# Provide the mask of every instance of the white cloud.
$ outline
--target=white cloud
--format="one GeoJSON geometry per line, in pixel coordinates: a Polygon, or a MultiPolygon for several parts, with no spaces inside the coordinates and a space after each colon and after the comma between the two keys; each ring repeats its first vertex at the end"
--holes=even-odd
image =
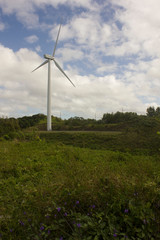
{"type": "MultiPolygon", "coordinates": [[[[111,31],[111,27],[107,24],[102,24],[98,21],[99,16],[97,16],[93,14],[82,14],[81,16],[75,17],[72,20],[72,21],[62,27],[61,35],[60,36],[60,40],[64,40],[73,39],[78,43],[76,44],[86,45],[91,48],[97,46],[97,48],[99,48],[101,44],[102,48],[106,42],[107,44],[107,42],[111,36],[112,32],[111,31]]],[[[50,35],[54,40],[56,36],[58,31],[58,26],[54,26],[54,28],[50,31],[50,35]]]]}
{"type": "Polygon", "coordinates": [[[37,52],[41,52],[42,51],[40,46],[39,45],[35,47],[37,48],[35,48],[37,52]]]}
{"type": "MultiPolygon", "coordinates": [[[[64,25],[63,25],[60,33],[59,42],[66,42],[61,49],[57,48],[57,52],[56,54],[63,58],[64,61],[71,61],[80,60],[83,58],[86,62],[86,66],[94,66],[94,68],[101,67],[100,64],[104,65],[100,59],[102,55],[106,55],[105,45],[112,41],[113,35],[111,27],[106,23],[101,22],[99,15],[91,13],[87,14],[83,13],[78,16],[71,19],[71,21],[64,25]]],[[[53,41],[55,41],[57,34],[59,26],[58,25],[54,25],[50,32],[50,36],[53,41]]],[[[115,27],[114,30],[115,32],[115,27]]]]}
{"type": "Polygon", "coordinates": [[[43,92],[43,88],[45,85],[42,81],[40,85],[40,83],[31,72],[35,66],[36,61],[38,65],[40,59],[35,53],[26,49],[21,49],[17,52],[13,52],[13,51],[1,45],[0,48],[1,56],[4,58],[3,63],[3,67],[1,64],[0,71],[1,71],[0,76],[0,87],[1,91],[0,98],[1,98],[0,109],[4,106],[10,106],[11,108],[10,112],[6,112],[6,115],[14,115],[23,108],[18,106],[23,106],[25,109],[30,107],[34,107],[38,108],[35,100],[35,96],[38,99],[37,95],[40,94],[44,96],[43,92]]]}
{"type": "Polygon", "coordinates": [[[17,19],[24,24],[29,27],[33,27],[37,26],[39,22],[39,18],[37,14],[36,15],[34,6],[33,1],[17,0],[13,1],[7,0],[0,0],[0,7],[1,7],[4,14],[8,15],[12,14],[16,14],[17,19]]]}
{"type": "Polygon", "coordinates": [[[126,1],[122,0],[113,0],[113,3],[122,7],[124,11],[120,10],[116,12],[116,18],[122,25],[122,29],[120,33],[120,37],[123,38],[123,43],[118,46],[116,44],[113,49],[113,54],[118,50],[119,55],[138,54],[140,55],[140,53],[144,56],[150,56],[154,57],[156,56],[160,56],[160,19],[159,10],[160,6],[160,2],[157,0],[151,1],[153,0],[144,0],[138,1],[130,0],[126,1]],[[120,48],[124,49],[120,53],[120,48]]]}
{"type": "Polygon", "coordinates": [[[101,67],[100,65],[97,69],[97,73],[104,74],[105,73],[112,72],[116,71],[117,67],[117,63],[115,62],[111,64],[106,64],[108,63],[104,64],[102,62],[101,67]]]}
{"type": "Polygon", "coordinates": [[[52,6],[56,8],[60,5],[66,5],[72,8],[72,9],[76,7],[82,7],[86,9],[95,10],[97,9],[97,4],[91,0],[83,0],[79,1],[75,0],[33,0],[32,2],[38,7],[43,7],[47,5],[48,5],[52,6]]]}
{"type": "Polygon", "coordinates": [[[32,35],[25,38],[25,40],[29,43],[31,44],[37,42],[38,41],[38,37],[36,35],[32,35]]]}
{"type": "MultiPolygon", "coordinates": [[[[146,108],[137,96],[134,88],[138,88],[138,86],[132,85],[134,81],[132,79],[132,84],[123,82],[114,75],[110,75],[101,77],[96,77],[93,75],[88,76],[72,75],[72,73],[64,69],[66,73],[72,80],[75,83],[76,87],[75,89],[66,78],[55,67],[52,71],[52,111],[59,111],[63,112],[67,111],[75,115],[79,114],[86,117],[92,117],[95,111],[100,113],[116,111],[123,109],[130,111],[133,109],[139,111],[146,108]]],[[[46,103],[47,81],[47,67],[44,66],[33,73],[30,72],[43,61],[37,54],[27,49],[20,49],[17,53],[3,46],[0,46],[1,56],[1,62],[2,60],[4,65],[0,64],[0,99],[1,97],[0,105],[0,109],[3,109],[3,114],[11,116],[16,116],[20,111],[23,116],[26,112],[28,115],[31,108],[33,113],[41,112],[46,113],[46,103]],[[3,106],[9,106],[6,108],[3,106]]]]}
{"type": "MultiPolygon", "coordinates": [[[[73,88],[69,81],[54,67],[53,69],[52,90],[53,112],[66,111],[77,115],[81,113],[83,116],[92,117],[97,112],[101,113],[119,111],[123,108],[124,111],[130,111],[145,112],[146,106],[160,103],[159,99],[160,93],[160,75],[159,71],[160,61],[160,19],[159,10],[160,4],[159,0],[143,0],[139,1],[131,0],[112,0],[112,10],[114,10],[112,18],[107,15],[105,22],[101,14],[106,11],[96,1],[88,0],[79,1],[75,0],[15,0],[14,2],[9,0],[0,0],[0,7],[2,7],[4,14],[16,14],[18,20],[24,24],[27,28],[36,27],[42,30],[41,26],[47,26],[45,18],[39,18],[38,11],[40,7],[42,11],[48,6],[54,6],[56,9],[61,3],[73,10],[77,7],[84,7],[85,11],[74,15],[74,11],[63,25],[61,31],[56,53],[61,66],[65,66],[65,70],[67,74],[75,84],[77,88],[73,88]],[[84,76],[80,75],[81,68],[86,68],[84,76]],[[83,65],[79,65],[82,60],[83,65]]],[[[47,71],[47,66],[43,66],[42,68],[31,74],[32,69],[41,64],[43,60],[34,52],[27,49],[20,49],[16,52],[1,45],[0,48],[1,55],[0,64],[0,108],[2,113],[8,115],[15,115],[20,112],[28,113],[30,111],[46,113],[47,71]]],[[[48,25],[48,33],[51,39],[55,41],[59,26],[55,23],[52,27],[48,25]]],[[[38,41],[37,35],[31,35],[26,40],[31,43],[38,41]]],[[[34,49],[38,52],[41,52],[41,43],[34,49]]],[[[4,30],[4,25],[0,26],[0,30],[4,30]]]]}
{"type": "Polygon", "coordinates": [[[41,9],[46,10],[44,9],[48,6],[56,8],[61,5],[63,4],[67,5],[72,9],[82,7],[86,9],[93,10],[97,10],[97,4],[92,2],[92,0],[83,0],[79,1],[75,0],[26,0],[16,0],[12,1],[8,0],[0,0],[0,6],[2,9],[3,13],[8,15],[13,14],[15,14],[18,20],[26,26],[26,27],[31,28],[40,28],[45,27],[46,29],[47,25],[44,23],[40,23],[39,18],[37,11],[37,10],[41,9]]]}
{"type": "Polygon", "coordinates": [[[74,49],[65,47],[63,48],[57,49],[57,53],[56,54],[64,61],[62,62],[67,62],[72,60],[72,61],[76,60],[80,60],[82,59],[84,55],[83,52],[77,49],[74,49]]]}

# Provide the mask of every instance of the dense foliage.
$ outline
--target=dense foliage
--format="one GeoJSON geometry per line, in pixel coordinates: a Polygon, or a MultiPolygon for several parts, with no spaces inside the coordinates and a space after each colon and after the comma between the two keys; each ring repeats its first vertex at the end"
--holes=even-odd
{"type": "Polygon", "coordinates": [[[77,147],[101,150],[106,150],[119,151],[124,152],[133,153],[137,155],[141,154],[148,155],[159,154],[160,144],[160,138],[158,134],[154,130],[154,134],[149,132],[150,128],[148,132],[146,131],[147,127],[145,127],[144,130],[143,134],[141,134],[141,131],[134,129],[134,128],[123,133],[119,132],[56,132],[52,133],[42,132],[40,133],[40,137],[48,142],[57,143],[62,143],[66,145],[69,145],[77,147]]]}
{"type": "Polygon", "coordinates": [[[37,115],[29,116],[25,116],[21,118],[18,118],[19,125],[21,129],[26,128],[33,126],[34,126],[42,120],[46,119],[46,116],[42,114],[35,114],[37,115]]]}
{"type": "Polygon", "coordinates": [[[157,107],[156,109],[153,107],[148,107],[147,110],[147,116],[152,117],[159,117],[160,119],[160,107],[157,107]]]}
{"type": "Polygon", "coordinates": [[[1,166],[0,173],[0,190],[1,194],[0,203],[0,238],[3,240],[27,239],[32,240],[52,239],[90,240],[94,239],[105,240],[120,239],[118,240],[130,239],[135,240],[140,239],[149,240],[160,239],[160,231],[159,227],[160,221],[160,188],[159,184],[160,180],[160,164],[158,156],[137,156],[127,153],[116,152],[105,150],[93,150],[68,146],[58,143],[47,142],[37,138],[37,135],[35,140],[25,142],[9,141],[4,141],[0,142],[0,162],[1,166]]]}
{"type": "Polygon", "coordinates": [[[107,123],[116,123],[123,122],[132,121],[140,118],[141,117],[136,114],[138,113],[130,112],[125,112],[127,113],[119,112],[114,113],[116,114],[112,113],[113,114],[108,113],[104,114],[102,120],[102,122],[107,123]]]}
{"type": "Polygon", "coordinates": [[[16,119],[14,118],[0,118],[0,136],[2,136],[6,134],[8,134],[12,132],[18,132],[16,131],[21,130],[29,127],[34,126],[42,120],[46,119],[46,116],[42,114],[35,114],[37,115],[29,116],[25,116],[21,118],[16,119]]]}
{"type": "MultiPolygon", "coordinates": [[[[76,131],[115,131],[125,131],[132,128],[137,129],[142,129],[144,124],[145,125],[151,126],[151,130],[155,129],[155,125],[157,130],[160,128],[160,107],[155,108],[150,106],[147,110],[147,115],[137,115],[137,113],[131,112],[125,112],[107,113],[103,114],[103,118],[99,120],[91,119],[85,119],[81,117],[72,117],[68,119],[63,120],[60,118],[52,116],[52,130],[65,131],[69,130],[76,131]]],[[[46,126],[47,118],[44,114],[37,114],[32,116],[25,116],[17,119],[13,118],[0,118],[0,136],[19,130],[36,128],[37,130],[44,131],[46,130],[46,126]]]]}
{"type": "Polygon", "coordinates": [[[10,119],[6,118],[0,118],[0,136],[2,136],[9,133],[10,132],[16,131],[21,129],[20,128],[20,127],[17,119],[11,118],[10,119]]]}

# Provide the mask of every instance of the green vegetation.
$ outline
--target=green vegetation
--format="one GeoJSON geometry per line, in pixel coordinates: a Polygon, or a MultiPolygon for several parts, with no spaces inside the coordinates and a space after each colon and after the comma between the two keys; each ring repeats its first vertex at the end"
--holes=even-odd
{"type": "MultiPolygon", "coordinates": [[[[11,124],[10,119],[0,119],[4,126],[8,126],[4,132],[1,127],[0,153],[0,240],[21,240],[25,239],[34,240],[82,240],[110,240],[115,239],[122,240],[126,239],[133,240],[160,240],[160,163],[159,159],[160,143],[160,137],[157,133],[160,128],[160,122],[158,116],[140,116],[133,114],[116,113],[118,121],[113,114],[105,114],[102,119],[98,121],[79,118],[64,120],[53,118],[54,125],[63,130],[68,128],[75,131],[58,131],[52,132],[38,131],[46,121],[46,116],[36,115],[32,124],[25,123],[30,127],[23,130],[26,117],[21,120],[21,127],[18,119],[14,119],[11,124]],[[89,131],[77,131],[77,129],[85,130],[89,131]],[[103,132],[103,129],[111,130],[103,132]]],[[[31,121],[33,116],[27,119],[31,121]]]]}
{"type": "MultiPolygon", "coordinates": [[[[160,107],[155,108],[150,106],[147,110],[147,115],[138,115],[134,112],[130,112],[122,113],[124,112],[108,113],[104,114],[101,120],[89,119],[85,119],[81,117],[72,117],[68,119],[63,120],[60,118],[52,116],[52,129],[55,131],[119,131],[123,132],[129,129],[133,128],[141,131],[146,125],[152,132],[155,128],[159,129],[160,125],[160,107]]],[[[0,118],[0,137],[11,132],[15,132],[25,130],[25,129],[33,131],[33,130],[46,131],[46,127],[47,117],[42,114],[38,114],[31,116],[25,116],[17,119],[13,118],[0,118]]]]}
{"type": "Polygon", "coordinates": [[[125,152],[134,154],[135,155],[148,155],[159,154],[160,142],[160,138],[156,133],[154,130],[154,134],[148,134],[146,131],[146,126],[144,133],[138,132],[134,129],[128,130],[122,133],[118,132],[79,132],[49,132],[51,133],[44,132],[40,132],[40,138],[44,139],[48,142],[57,143],[62,143],[66,145],[71,145],[77,147],[95,149],[100,150],[108,150],[125,152]]]}
{"type": "Polygon", "coordinates": [[[158,157],[144,156],[134,156],[128,153],[99,150],[95,150],[66,146],[62,144],[55,144],[41,140],[22,142],[14,141],[2,141],[0,151],[1,176],[0,189],[1,193],[0,204],[1,208],[0,225],[0,231],[2,235],[2,239],[59,239],[63,236],[63,239],[116,239],[125,239],[125,235],[130,239],[159,239],[159,223],[160,219],[159,215],[160,179],[160,165],[158,157]]]}

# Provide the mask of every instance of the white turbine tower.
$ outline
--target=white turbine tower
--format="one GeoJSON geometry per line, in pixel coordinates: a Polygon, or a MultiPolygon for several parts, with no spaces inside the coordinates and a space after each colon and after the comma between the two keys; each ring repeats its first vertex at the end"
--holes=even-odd
{"type": "Polygon", "coordinates": [[[47,99],[47,131],[51,131],[52,130],[51,117],[51,63],[52,59],[58,69],[60,70],[71,83],[75,88],[75,85],[73,83],[63,70],[54,58],[57,45],[60,32],[61,26],[62,25],[60,25],[54,49],[52,56],[50,55],[45,54],[44,57],[44,58],[48,60],[46,60],[39,66],[32,71],[33,72],[44,65],[48,63],[48,82],[47,99]]]}

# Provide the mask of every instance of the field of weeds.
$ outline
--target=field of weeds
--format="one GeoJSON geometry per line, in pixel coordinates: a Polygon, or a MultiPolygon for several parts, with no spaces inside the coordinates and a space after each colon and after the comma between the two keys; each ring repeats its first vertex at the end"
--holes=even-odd
{"type": "MultiPolygon", "coordinates": [[[[61,139],[54,141],[46,141],[44,137],[25,141],[20,141],[16,140],[0,142],[0,238],[4,240],[13,239],[19,240],[24,239],[31,239],[35,240],[48,239],[64,240],[65,239],[84,240],[137,239],[146,239],[144,240],[160,239],[160,163],[158,154],[151,156],[140,153],[140,155],[116,150],[98,149],[87,148],[88,139],[85,146],[66,146],[61,139]]],[[[95,141],[92,137],[92,145],[95,141]]]]}

